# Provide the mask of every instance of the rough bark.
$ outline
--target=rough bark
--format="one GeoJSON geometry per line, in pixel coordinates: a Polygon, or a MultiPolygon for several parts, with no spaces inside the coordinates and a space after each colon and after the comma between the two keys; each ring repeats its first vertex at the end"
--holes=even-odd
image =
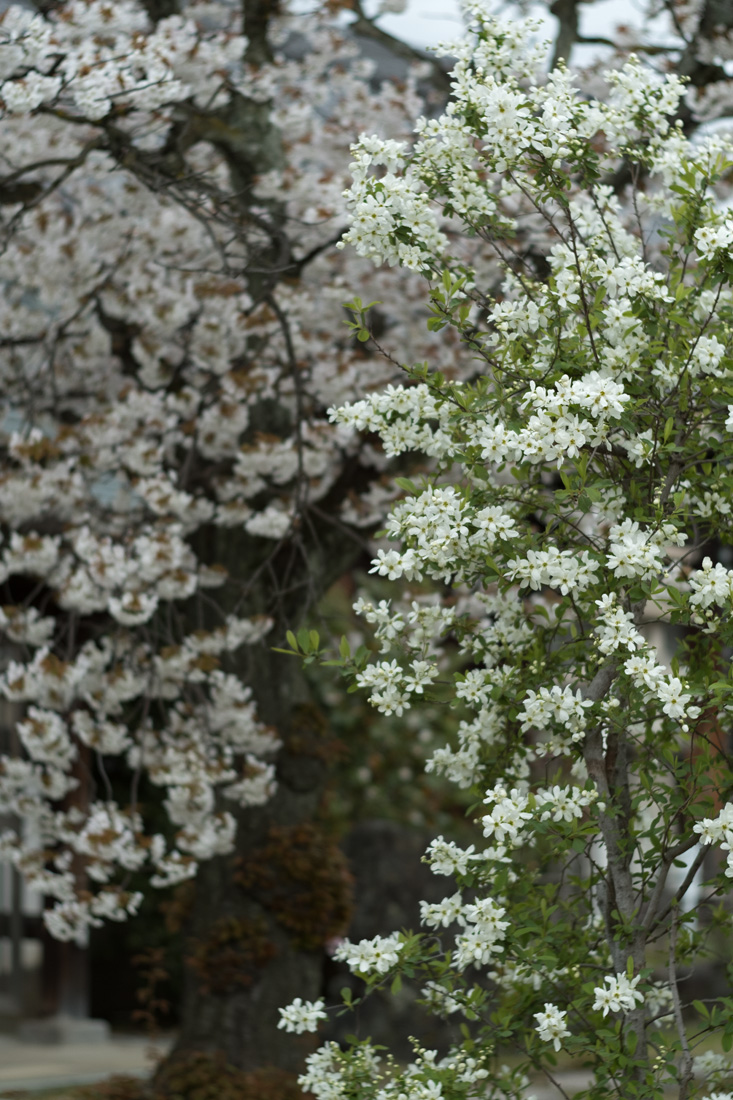
{"type": "MultiPolygon", "coordinates": [[[[202,865],[196,878],[194,906],[191,913],[181,1032],[172,1057],[195,1050],[224,1053],[228,1063],[247,1070],[270,1064],[295,1070],[302,1056],[297,1044],[277,1029],[278,1007],[290,1002],[296,991],[308,999],[319,994],[322,968],[322,951],[300,949],[278,921],[276,914],[254,895],[236,884],[237,861],[231,857],[221,857],[202,865]],[[217,949],[215,940],[226,933],[226,922],[238,921],[243,935],[240,941],[232,940],[217,949]],[[217,973],[206,975],[206,960],[217,973]]],[[[271,825],[287,829],[313,817],[324,782],[325,764],[316,758],[284,749],[278,762],[278,790],[275,798],[268,806],[240,814],[237,855],[245,859],[266,844],[271,825]]],[[[256,695],[261,716],[276,727],[284,741],[291,744],[298,734],[298,703],[304,704],[303,686],[295,664],[276,654],[264,652],[257,655],[256,695]]]]}

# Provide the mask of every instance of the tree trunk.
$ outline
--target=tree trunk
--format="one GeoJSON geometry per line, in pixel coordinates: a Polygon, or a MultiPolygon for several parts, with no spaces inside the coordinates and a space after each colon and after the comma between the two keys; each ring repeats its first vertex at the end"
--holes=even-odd
{"type": "Polygon", "coordinates": [[[306,701],[300,670],[294,661],[268,651],[256,654],[256,671],[247,680],[255,686],[260,717],[277,728],[284,747],[278,757],[278,791],[269,804],[239,813],[237,855],[213,859],[199,867],[190,917],[181,1033],[172,1057],[194,1050],[223,1053],[228,1063],[248,1071],[268,1064],[283,1069],[296,1069],[303,1060],[299,1045],[278,1028],[278,1008],[290,1002],[296,994],[312,1000],[319,995],[322,979],[324,938],[340,931],[348,916],[350,884],[342,855],[313,821],[325,780],[328,741],[320,714],[306,701]],[[326,885],[330,877],[332,890],[324,890],[320,911],[312,884],[326,885]]]}
{"type": "MultiPolygon", "coordinates": [[[[187,937],[182,1026],[176,1046],[159,1071],[159,1081],[176,1061],[195,1051],[223,1055],[228,1063],[248,1072],[269,1065],[282,1070],[300,1069],[308,1040],[299,1041],[278,1028],[279,1009],[297,996],[315,1000],[322,990],[325,942],[345,932],[351,915],[352,882],[344,855],[317,817],[334,745],[325,718],[311,700],[300,661],[271,650],[282,642],[286,628],[297,628],[307,610],[356,560],[361,548],[335,525],[320,530],[312,524],[309,541],[282,547],[279,557],[269,562],[269,583],[259,584],[240,613],[258,613],[275,607],[276,624],[261,646],[248,647],[236,673],[252,688],[259,719],[274,728],[282,745],[276,759],[278,789],[266,805],[239,811],[236,853],[202,863],[193,884],[193,897],[183,925],[187,937]],[[288,593],[278,593],[271,582],[273,577],[288,578],[288,593]]],[[[261,541],[227,532],[213,532],[207,559],[225,564],[231,576],[250,577],[260,566],[261,541]]]]}

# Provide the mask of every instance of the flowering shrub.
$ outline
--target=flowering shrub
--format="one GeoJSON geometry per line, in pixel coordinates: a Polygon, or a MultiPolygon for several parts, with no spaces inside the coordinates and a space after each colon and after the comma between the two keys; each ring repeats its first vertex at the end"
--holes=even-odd
{"type": "MultiPolygon", "coordinates": [[[[401,481],[405,497],[393,507],[373,571],[422,593],[421,614],[405,615],[403,602],[359,605],[383,644],[378,656],[343,648],[336,661],[382,713],[400,715],[426,698],[453,708],[456,736],[428,765],[475,793],[476,842],[465,849],[438,836],[425,855],[435,873],[455,880],[442,904],[422,905],[423,934],[401,933],[339,948],[339,955],[372,987],[414,979],[436,1013],[459,1018],[463,1040],[442,1057],[421,1049],[408,1067],[392,1065],[365,1041],[344,1052],[330,1043],[311,1056],[300,1083],[320,1100],[524,1096],[530,1071],[554,1080],[557,1051],[566,1051],[593,1071],[587,1097],[730,1096],[713,1090],[733,1074],[733,998],[697,1002],[698,1023],[689,1028],[685,987],[678,978],[705,957],[713,929],[731,927],[725,900],[733,867],[707,858],[712,846],[733,849],[731,774],[725,749],[732,730],[733,572],[715,558],[717,546],[733,543],[733,261],[733,223],[717,195],[733,164],[733,142],[720,134],[691,141],[672,121],[684,88],[677,76],[658,77],[634,58],[608,74],[606,101],[582,97],[564,66],[545,76],[530,25],[501,23],[473,4],[470,36],[454,47],[453,98],[443,118],[419,121],[412,144],[363,135],[355,147],[347,242],[366,257],[422,271],[430,287],[431,329],[456,331],[478,365],[475,381],[450,382],[426,364],[408,367],[406,384],[330,410],[334,421],[378,433],[393,451],[418,449],[435,456],[437,473],[418,484],[401,481]],[[723,1054],[695,1058],[696,1043],[720,1033],[723,1054]],[[499,286],[489,276],[497,259],[504,272],[499,286]],[[513,1051],[512,1069],[501,1064],[503,1050],[513,1051]]],[[[284,1009],[285,1025],[315,1031],[322,1005],[284,1009]]],[[[369,311],[356,300],[354,327],[366,339],[369,311]]],[[[313,657],[321,643],[313,637],[292,647],[313,657]]]]}

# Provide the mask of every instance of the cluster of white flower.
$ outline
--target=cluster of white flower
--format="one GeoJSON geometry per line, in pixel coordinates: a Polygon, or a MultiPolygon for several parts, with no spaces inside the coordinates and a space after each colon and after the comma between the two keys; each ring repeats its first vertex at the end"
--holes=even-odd
{"type": "MultiPolygon", "coordinates": [[[[381,1070],[380,1058],[368,1042],[346,1054],[335,1042],[327,1043],[306,1059],[307,1072],[299,1078],[300,1087],[313,1094],[317,1100],[346,1100],[351,1096],[377,1097],[382,1100],[444,1100],[456,1087],[462,1094],[474,1096],[486,1090],[486,1082],[491,1077],[492,1091],[498,1100],[507,1100],[523,1093],[529,1079],[504,1065],[496,1074],[490,1071],[482,1054],[472,1055],[459,1048],[453,1048],[441,1058],[437,1051],[423,1048],[413,1039],[413,1060],[386,1076],[381,1070]]],[[[433,993],[439,988],[433,983],[433,993]]]]}
{"type": "Polygon", "coordinates": [[[246,520],[245,527],[250,535],[278,540],[284,537],[292,525],[293,517],[277,506],[271,505],[261,512],[255,514],[246,520]]]}
{"type": "MultiPolygon", "coordinates": [[[[482,425],[474,434],[475,441],[481,448],[482,457],[493,464],[500,465],[507,461],[524,460],[536,465],[552,461],[559,467],[568,459],[576,458],[586,444],[596,448],[607,441],[606,423],[602,417],[596,424],[580,418],[576,413],[558,413],[554,415],[544,409],[529,417],[525,426],[519,430],[508,429],[501,421],[482,425]]],[[[588,395],[589,400],[593,397],[591,390],[588,395]]]]}
{"type": "Polygon", "coordinates": [[[471,845],[465,849],[460,848],[455,842],[445,840],[442,835],[434,839],[429,845],[424,858],[430,865],[434,873],[447,876],[462,875],[469,873],[471,865],[486,858],[484,853],[476,851],[475,846],[471,845]]]}
{"type": "Polygon", "coordinates": [[[691,703],[692,693],[685,690],[685,684],[679,677],[667,675],[665,667],[659,663],[643,637],[638,633],[633,625],[633,616],[620,610],[607,600],[608,611],[603,625],[598,631],[601,639],[599,648],[609,654],[621,645],[635,654],[624,661],[623,669],[630,676],[638,688],[646,691],[646,699],[654,699],[660,703],[662,713],[673,719],[695,720],[701,715],[701,707],[691,703]]]}
{"type": "Polygon", "coordinates": [[[339,1045],[333,1041],[325,1044],[306,1058],[306,1072],[299,1077],[298,1082],[303,1091],[312,1093],[319,1100],[339,1100],[343,1093],[341,1086],[341,1074],[343,1067],[343,1054],[339,1045]]]}
{"type": "Polygon", "coordinates": [[[729,1055],[709,1050],[700,1055],[696,1055],[693,1060],[694,1071],[696,1075],[717,1084],[723,1083],[725,1079],[729,1078],[733,1072],[733,1064],[729,1055]]]}
{"type": "Polygon", "coordinates": [[[711,375],[715,377],[724,377],[727,372],[727,368],[721,368],[720,364],[726,351],[726,347],[715,336],[711,337],[699,336],[690,354],[690,365],[691,373],[695,374],[699,373],[711,375]]]}
{"type": "MultiPolygon", "coordinates": [[[[636,467],[640,467],[652,459],[655,449],[654,433],[650,430],[638,432],[633,438],[619,440],[620,444],[624,449],[629,457],[633,460],[636,467]]],[[[666,368],[655,368],[655,374],[661,379],[666,377],[666,368]]]]}
{"type": "MultiPolygon", "coordinates": [[[[479,437],[484,449],[483,456],[496,461],[498,454],[487,453],[489,438],[495,447],[497,428],[502,432],[502,444],[507,456],[513,454],[533,463],[556,462],[559,466],[566,458],[575,458],[586,444],[597,447],[607,442],[610,421],[617,420],[623,415],[625,405],[630,399],[622,384],[608,375],[592,370],[581,379],[572,380],[566,375],[556,381],[552,391],[531,381],[529,391],[520,404],[520,408],[532,407],[534,411],[523,428],[516,432],[503,429],[503,425],[494,425],[489,431],[492,435],[479,437]],[[591,415],[592,421],[580,418],[573,406],[591,415]]],[[[506,310],[503,302],[499,308],[506,310]]]]}
{"type": "Polygon", "coordinates": [[[395,456],[408,450],[421,450],[430,455],[439,456],[445,453],[450,444],[450,438],[447,433],[449,409],[445,403],[440,403],[426,385],[420,384],[408,387],[388,385],[383,392],[374,393],[356,402],[328,409],[329,420],[350,429],[378,433],[387,455],[395,456]]]}
{"type": "Polygon", "coordinates": [[[73,941],[83,947],[88,945],[89,929],[101,926],[105,920],[123,921],[136,914],[142,901],[142,893],[132,893],[114,889],[103,889],[89,902],[80,901],[76,899],[57,902],[53,908],[44,911],[44,923],[54,938],[63,941],[73,941]]]}
{"type": "Polygon", "coordinates": [[[572,741],[580,741],[584,735],[587,722],[586,710],[593,705],[592,700],[584,699],[579,688],[574,692],[569,688],[553,685],[553,688],[540,687],[539,692],[529,689],[522,703],[521,728],[525,731],[533,729],[543,730],[548,723],[556,723],[569,733],[572,741]]]}
{"type": "Polygon", "coordinates": [[[695,231],[694,237],[698,253],[703,259],[711,259],[719,252],[728,251],[733,242],[733,220],[728,218],[720,222],[708,222],[700,228],[695,231]]]}
{"type": "Polygon", "coordinates": [[[518,581],[520,585],[538,591],[545,585],[559,589],[563,595],[573,592],[581,592],[596,581],[595,575],[600,567],[599,562],[592,557],[589,551],[562,551],[553,546],[543,550],[528,550],[523,558],[512,559],[507,562],[508,569],[505,575],[510,581],[518,581]]]}
{"type": "Polygon", "coordinates": [[[536,1029],[541,1039],[546,1042],[552,1042],[555,1050],[559,1051],[562,1046],[562,1040],[571,1034],[566,1022],[567,1012],[560,1009],[551,1002],[545,1002],[544,1011],[535,1013],[534,1017],[537,1021],[536,1029]]]}
{"type": "Polygon", "coordinates": [[[494,806],[491,812],[480,819],[485,837],[491,837],[500,844],[508,843],[517,846],[524,840],[525,822],[532,820],[532,813],[528,811],[529,796],[515,788],[509,791],[499,782],[494,788],[486,792],[484,800],[485,804],[494,806]]]}
{"type": "Polygon", "coordinates": [[[705,818],[693,825],[693,832],[700,836],[700,842],[705,845],[718,844],[728,852],[726,875],[733,878],[733,803],[726,803],[716,818],[705,818]]]}
{"type": "MultiPolygon", "coordinates": [[[[689,598],[690,606],[705,610],[714,605],[722,606],[733,599],[733,571],[727,569],[720,563],[714,563],[707,555],[703,560],[701,566],[690,575],[689,583],[692,594],[689,598]]],[[[697,621],[702,621],[699,616],[697,621]]]]}
{"type": "Polygon", "coordinates": [[[659,680],[654,689],[655,696],[662,704],[662,712],[672,718],[685,718],[694,719],[700,716],[701,708],[697,706],[689,706],[692,695],[684,692],[684,684],[677,676],[659,680]]]}
{"type": "MultiPolygon", "coordinates": [[[[17,727],[21,742],[33,765],[5,758],[0,767],[2,801],[29,824],[24,841],[17,841],[11,857],[29,878],[38,876],[32,869],[47,849],[58,842],[85,858],[88,874],[95,883],[110,883],[118,870],[150,866],[153,886],[174,883],[195,874],[197,861],[232,849],[235,822],[231,815],[214,813],[214,787],[242,805],[258,805],[272,796],[275,788],[273,766],[262,759],[280,744],[271,730],[258,723],[249,688],[215,669],[204,674],[207,656],[238,646],[244,639],[260,637],[268,622],[232,619],[225,629],[188,638],[177,654],[153,655],[142,646],[130,651],[85,644],[75,662],[63,662],[41,647],[29,664],[10,662],[1,687],[10,700],[39,700],[40,706],[31,705],[17,727]],[[144,763],[151,781],[167,788],[165,804],[171,822],[179,827],[173,850],[167,852],[163,837],[154,837],[148,846],[140,817],[129,820],[114,803],[98,804],[77,820],[49,807],[79,782],[69,774],[79,751],[72,735],[101,755],[126,755],[133,769],[144,763]],[[150,729],[136,733],[120,721],[111,720],[125,702],[146,693],[176,699],[189,676],[194,680],[211,681],[211,697],[192,708],[173,712],[169,728],[156,734],[150,729]],[[150,669],[156,665],[162,676],[151,680],[150,669]],[[201,729],[210,731],[207,740],[201,738],[201,729]],[[241,759],[243,772],[240,778],[237,764],[241,759]]],[[[43,889],[57,897],[65,915],[49,918],[66,935],[83,938],[90,924],[102,916],[99,897],[109,904],[109,889],[77,906],[62,861],[56,872],[44,872],[43,889]]]]}
{"type": "Polygon", "coordinates": [[[551,820],[556,823],[563,822],[571,822],[582,818],[586,808],[592,805],[598,799],[598,792],[594,788],[586,789],[575,786],[564,786],[554,785],[553,787],[535,792],[535,800],[537,808],[543,808],[539,816],[540,821],[551,820]]]}
{"type": "Polygon", "coordinates": [[[391,600],[382,600],[376,605],[361,595],[352,606],[355,613],[364,617],[367,622],[375,628],[375,635],[381,644],[381,651],[385,652],[389,650],[393,641],[404,631],[405,624],[403,616],[400,611],[393,608],[391,600]]]}
{"type": "Polygon", "coordinates": [[[396,660],[379,662],[369,665],[357,675],[357,686],[370,688],[370,701],[380,712],[388,715],[394,713],[401,715],[404,709],[410,705],[409,694],[405,686],[405,677],[402,667],[396,660]]]}
{"type": "Polygon", "coordinates": [[[386,973],[399,962],[399,953],[405,945],[397,932],[387,937],[376,936],[371,939],[363,939],[357,945],[346,939],[339,944],[334,953],[334,959],[346,962],[352,971],[359,974],[386,973]]]}
{"type": "MultiPolygon", "coordinates": [[[[467,557],[471,540],[468,523],[472,520],[466,513],[461,495],[451,486],[429,487],[418,497],[408,497],[393,509],[388,521],[387,530],[392,537],[403,537],[415,545],[403,553],[403,561],[409,557],[409,566],[402,564],[402,570],[419,579],[424,572],[431,576],[448,580],[454,572],[456,563],[467,557]]],[[[391,550],[384,560],[380,550],[380,559],[374,562],[374,570],[385,576],[387,562],[397,553],[391,550]]],[[[498,515],[495,520],[497,529],[508,529],[508,517],[502,521],[498,515]]],[[[490,524],[488,515],[485,523],[490,524]]]]}
{"type": "Polygon", "coordinates": [[[506,541],[519,535],[515,518],[504,510],[501,506],[493,505],[481,509],[471,517],[471,522],[475,529],[469,540],[471,544],[482,550],[492,548],[497,541],[506,541]]]}
{"type": "MultiPolygon", "coordinates": [[[[458,727],[458,746],[455,750],[449,745],[437,748],[426,762],[426,771],[444,774],[452,782],[463,788],[470,787],[479,780],[481,761],[484,748],[493,744],[501,731],[501,716],[497,707],[484,705],[472,721],[461,720],[458,727]]],[[[469,673],[457,689],[457,695],[468,681],[469,673]]]]}
{"type": "Polygon", "coordinates": [[[420,902],[421,923],[431,928],[446,927],[461,919],[463,911],[463,900],[461,894],[458,892],[449,897],[446,897],[437,903],[420,902]]]}
{"type": "Polygon", "coordinates": [[[129,814],[122,811],[114,804],[93,803],[79,831],[69,838],[74,851],[91,859],[87,869],[92,880],[104,882],[108,881],[117,865],[127,870],[137,870],[144,862],[147,854],[137,845],[136,836],[142,829],[142,821],[139,814],[129,814]]]}
{"type": "Polygon", "coordinates": [[[675,75],[667,75],[663,78],[643,66],[638,58],[632,55],[624,68],[609,71],[605,75],[612,87],[612,92],[604,113],[604,131],[609,141],[619,140],[624,148],[631,147],[640,137],[658,143],[670,130],[670,119],[676,111],[685,88],[681,79],[675,75]]]}
{"type": "Polygon", "coordinates": [[[587,411],[596,419],[615,419],[623,415],[626,404],[631,400],[630,395],[624,391],[623,384],[606,375],[593,370],[580,379],[571,380],[568,375],[564,375],[554,383],[554,392],[546,390],[531,380],[529,392],[522,401],[522,406],[530,404],[538,411],[542,410],[552,415],[565,415],[571,406],[575,405],[587,411]]]}
{"type": "Polygon", "coordinates": [[[677,537],[677,529],[671,524],[665,524],[662,530],[651,532],[641,530],[638,523],[627,519],[611,528],[609,535],[610,549],[607,560],[608,566],[616,577],[625,578],[639,577],[648,578],[659,574],[662,568],[662,559],[664,542],[677,537]]]}
{"type": "Polygon", "coordinates": [[[32,706],[28,710],[26,718],[17,724],[16,728],[22,742],[30,758],[35,761],[52,764],[63,770],[68,770],[77,756],[77,747],[70,739],[65,722],[57,713],[32,706]]]}
{"type": "Polygon", "coordinates": [[[469,966],[479,967],[486,964],[497,954],[504,951],[503,939],[505,930],[510,926],[510,921],[502,919],[506,914],[506,909],[489,898],[484,898],[464,907],[461,914],[463,922],[467,925],[464,931],[456,936],[453,966],[460,971],[464,970],[469,966]]]}
{"type": "Polygon", "coordinates": [[[599,621],[595,628],[600,652],[607,656],[621,647],[633,653],[644,648],[647,643],[635,626],[633,613],[624,611],[617,603],[615,594],[608,594],[595,602],[599,621]]]}
{"type": "Polygon", "coordinates": [[[674,998],[672,990],[668,982],[658,981],[649,983],[644,998],[644,1003],[652,1019],[660,1019],[673,1014],[674,998]]]}
{"type": "Polygon", "coordinates": [[[390,600],[382,600],[376,605],[361,595],[352,607],[355,613],[364,617],[369,624],[375,627],[375,635],[381,643],[382,652],[386,652],[397,638],[404,642],[406,647],[424,656],[438,645],[439,640],[451,629],[455,621],[456,613],[454,608],[444,606],[432,597],[423,597],[409,601],[408,606],[394,605],[390,600]]]}
{"type": "Polygon", "coordinates": [[[464,930],[456,935],[453,965],[460,971],[472,965],[478,967],[489,962],[494,955],[503,952],[504,932],[510,921],[501,919],[507,914],[505,908],[490,898],[484,898],[470,904],[465,904],[459,892],[436,903],[420,902],[421,923],[432,928],[447,927],[457,922],[464,930]]]}
{"type": "Polygon", "coordinates": [[[298,997],[290,1005],[279,1009],[281,1018],[277,1026],[281,1029],[298,1034],[317,1031],[320,1021],[326,1019],[327,1015],[324,1009],[324,1002],[321,998],[314,1002],[304,1001],[298,997]]]}
{"type": "Polygon", "coordinates": [[[7,605],[0,609],[0,631],[13,642],[20,643],[35,647],[41,647],[49,643],[55,630],[55,620],[49,616],[41,616],[37,609],[33,607],[26,608],[15,605],[7,605]]]}
{"type": "Polygon", "coordinates": [[[193,22],[174,15],[160,21],[155,29],[149,32],[144,12],[131,2],[116,6],[114,14],[102,0],[73,0],[59,19],[53,11],[47,20],[13,8],[5,13],[0,35],[12,41],[12,63],[4,68],[9,77],[19,70],[21,74],[0,86],[0,95],[8,112],[25,114],[61,95],[64,105],[68,96],[76,111],[93,121],[106,117],[114,106],[150,110],[183,100],[195,93],[199,97],[217,88],[217,75],[240,59],[247,40],[241,36],[214,32],[202,40],[193,22]]]}
{"type": "Polygon", "coordinates": [[[385,551],[379,548],[377,559],[373,559],[372,566],[369,573],[376,573],[380,576],[385,576],[391,580],[398,579],[404,575],[407,580],[422,580],[422,574],[419,569],[417,556],[414,550],[410,548],[402,551],[392,550],[385,551]]]}
{"type": "Polygon", "coordinates": [[[355,159],[350,166],[354,179],[349,197],[353,212],[351,227],[339,243],[341,248],[350,243],[359,254],[368,257],[378,263],[399,264],[409,269],[422,270],[432,264],[435,256],[441,255],[448,241],[438,227],[438,222],[421,179],[410,174],[394,175],[394,169],[403,167],[404,146],[394,141],[385,141],[362,134],[358,145],[351,146],[355,159]],[[388,170],[376,184],[369,175],[370,167],[386,166],[388,170]]]}
{"type": "Polygon", "coordinates": [[[614,262],[606,259],[591,262],[590,271],[603,285],[609,298],[623,300],[645,296],[662,300],[670,300],[663,290],[664,278],[661,272],[651,271],[640,256],[627,254],[614,262]]]}
{"type": "Polygon", "coordinates": [[[604,1018],[609,1012],[631,1012],[640,1004],[644,1004],[644,995],[636,988],[640,980],[640,974],[630,979],[626,974],[618,973],[614,976],[608,974],[604,980],[607,985],[594,988],[595,999],[593,1009],[602,1009],[604,1018]]]}
{"type": "Polygon", "coordinates": [[[318,1100],[347,1100],[347,1097],[377,1082],[381,1076],[380,1069],[381,1064],[379,1056],[369,1044],[361,1044],[351,1058],[347,1057],[336,1042],[331,1041],[325,1044],[306,1058],[306,1072],[298,1078],[298,1083],[303,1091],[311,1094],[318,1100]]]}

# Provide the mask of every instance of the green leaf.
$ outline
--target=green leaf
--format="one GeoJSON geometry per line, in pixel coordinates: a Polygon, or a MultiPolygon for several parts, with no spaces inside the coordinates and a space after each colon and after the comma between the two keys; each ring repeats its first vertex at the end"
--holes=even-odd
{"type": "Polygon", "coordinates": [[[361,667],[365,666],[370,656],[370,651],[368,647],[362,644],[357,650],[354,656],[354,660],[357,667],[361,667]]]}
{"type": "Polygon", "coordinates": [[[354,313],[364,313],[374,306],[382,304],[380,300],[375,300],[364,305],[359,297],[355,297],[349,302],[342,303],[344,308],[354,313]]]}
{"type": "Polygon", "coordinates": [[[397,994],[400,990],[402,986],[402,975],[398,973],[395,976],[391,984],[390,991],[392,995],[397,994]]]}

